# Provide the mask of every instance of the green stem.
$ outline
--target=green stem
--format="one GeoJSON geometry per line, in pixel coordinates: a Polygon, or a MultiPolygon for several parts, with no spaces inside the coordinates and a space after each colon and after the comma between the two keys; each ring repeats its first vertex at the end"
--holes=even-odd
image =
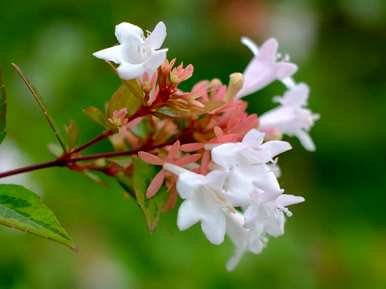
{"type": "Polygon", "coordinates": [[[29,80],[25,75],[18,65],[11,63],[12,66],[21,78],[32,95],[40,108],[42,111],[50,127],[59,143],[64,151],[66,151],[66,148],[64,143],[60,136],[58,131],[55,126],[52,118],[49,113],[47,108],[38,92],[33,86],[31,82],[29,80]]]}

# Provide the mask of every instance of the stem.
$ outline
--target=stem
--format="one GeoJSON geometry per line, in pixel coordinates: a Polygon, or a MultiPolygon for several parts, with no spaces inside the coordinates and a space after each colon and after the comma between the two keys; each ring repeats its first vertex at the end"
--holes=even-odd
{"type": "Polygon", "coordinates": [[[55,160],[54,160],[38,164],[30,165],[31,166],[22,167],[17,169],[11,170],[4,172],[0,173],[0,178],[3,178],[8,177],[14,175],[20,174],[37,170],[46,168],[60,166],[64,166],[65,164],[66,163],[62,161],[57,159],[55,160]]]}
{"type": "MultiPolygon", "coordinates": [[[[174,143],[174,141],[172,142],[167,142],[162,144],[154,145],[148,148],[144,147],[138,149],[127,151],[110,152],[102,153],[98,153],[85,156],[74,157],[67,160],[63,160],[67,163],[77,162],[80,161],[86,161],[104,158],[109,158],[123,156],[128,156],[136,154],[141,151],[145,151],[143,150],[150,151],[159,148],[161,148],[174,143]]],[[[1,175],[0,173],[0,177],[1,179],[1,175]]]]}
{"type": "Polygon", "coordinates": [[[52,118],[49,113],[47,108],[44,103],[42,98],[29,80],[25,75],[18,65],[11,63],[12,66],[16,71],[23,81],[34,98],[38,105],[42,111],[47,121],[57,140],[61,146],[64,152],[65,150],[66,152],[66,148],[64,143],[60,136],[58,131],[55,126],[52,118]]]}
{"type": "Polygon", "coordinates": [[[20,174],[24,173],[52,167],[63,167],[68,165],[68,164],[80,161],[86,161],[104,158],[109,158],[123,156],[128,156],[136,154],[140,151],[145,150],[149,151],[169,145],[174,142],[167,142],[162,144],[154,145],[147,147],[145,146],[141,148],[129,151],[113,152],[102,153],[92,154],[87,156],[83,156],[66,158],[60,158],[46,162],[23,167],[16,169],[7,171],[0,173],[0,179],[14,175],[20,174]]]}
{"type": "Polygon", "coordinates": [[[86,143],[71,151],[70,154],[74,154],[84,150],[85,149],[107,138],[112,135],[113,135],[114,132],[111,130],[106,130],[108,131],[104,131],[103,133],[96,137],[86,143]]]}

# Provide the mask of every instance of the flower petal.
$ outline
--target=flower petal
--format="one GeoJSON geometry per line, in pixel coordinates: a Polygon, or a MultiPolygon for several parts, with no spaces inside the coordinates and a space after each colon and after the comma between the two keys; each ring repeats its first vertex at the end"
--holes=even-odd
{"type": "Polygon", "coordinates": [[[144,72],[144,65],[142,64],[132,64],[127,62],[123,62],[117,69],[117,71],[121,79],[128,80],[138,78],[142,76],[144,72]]]}
{"type": "Polygon", "coordinates": [[[312,139],[308,133],[302,130],[299,130],[296,134],[296,135],[303,146],[306,150],[311,151],[315,151],[316,149],[315,145],[312,139]]]}
{"type": "Polygon", "coordinates": [[[269,141],[265,143],[260,147],[264,150],[266,150],[267,155],[269,155],[269,157],[271,160],[276,156],[282,153],[292,149],[292,147],[289,142],[283,141],[269,141]]]}
{"type": "Polygon", "coordinates": [[[188,164],[193,163],[197,161],[201,158],[201,154],[195,154],[191,155],[187,155],[178,159],[175,163],[176,164],[180,166],[183,166],[188,164]]]}
{"type": "Polygon", "coordinates": [[[200,221],[200,215],[192,202],[188,200],[185,200],[180,206],[178,211],[177,224],[177,225],[180,230],[185,230],[187,229],[196,223],[200,221]]]}
{"type": "Polygon", "coordinates": [[[123,22],[115,26],[115,35],[120,44],[129,42],[129,41],[134,39],[141,40],[142,40],[144,36],[143,31],[141,28],[133,24],[127,22],[123,22]]]}
{"type": "Polygon", "coordinates": [[[163,64],[166,59],[166,54],[168,50],[169,49],[162,49],[154,52],[152,56],[144,63],[145,68],[145,72],[146,72],[150,75],[151,75],[157,70],[159,66],[163,64]]]}
{"type": "Polygon", "coordinates": [[[227,176],[226,172],[218,170],[213,170],[206,175],[208,183],[209,186],[217,190],[221,191],[223,187],[227,176]]]}
{"type": "Polygon", "coordinates": [[[283,105],[298,107],[301,107],[307,105],[307,101],[309,94],[309,88],[307,84],[302,83],[297,85],[285,93],[283,97],[278,99],[278,102],[283,105]]]}
{"type": "Polygon", "coordinates": [[[258,146],[262,144],[264,139],[265,134],[255,129],[251,129],[244,137],[242,141],[244,143],[251,145],[256,145],[258,146]]]}
{"type": "Polygon", "coordinates": [[[149,164],[156,165],[161,165],[165,162],[160,158],[150,153],[142,151],[141,150],[138,154],[139,157],[145,162],[149,164]]]}
{"type": "Polygon", "coordinates": [[[197,174],[194,173],[187,170],[186,171],[186,172],[179,175],[179,177],[177,183],[177,190],[181,198],[185,199],[190,197],[192,193],[194,193],[199,189],[205,184],[205,180],[204,176],[197,174]]]}
{"type": "Polygon", "coordinates": [[[165,178],[165,174],[164,170],[160,170],[149,185],[147,189],[146,194],[147,198],[152,198],[160,189],[163,183],[165,178]]]}
{"type": "Polygon", "coordinates": [[[306,200],[302,197],[288,194],[282,194],[277,198],[276,202],[278,206],[285,207],[296,204],[304,202],[306,200]]]}
{"type": "Polygon", "coordinates": [[[199,150],[203,148],[204,147],[202,143],[189,143],[181,145],[181,151],[186,152],[191,152],[199,150]]]}
{"type": "Polygon", "coordinates": [[[260,48],[259,55],[258,53],[259,58],[263,59],[266,61],[273,62],[275,61],[277,57],[278,43],[276,39],[272,38],[270,39],[269,39],[262,44],[260,48]]]}
{"type": "Polygon", "coordinates": [[[122,50],[120,45],[116,45],[118,46],[115,46],[98,51],[94,53],[93,52],[93,56],[98,57],[96,58],[102,59],[106,61],[111,61],[117,64],[123,63],[122,62],[122,50]]]}
{"type": "Polygon", "coordinates": [[[293,75],[298,69],[297,65],[296,65],[292,63],[284,62],[280,62],[275,65],[275,72],[276,78],[282,80],[293,75]]]}
{"type": "Polygon", "coordinates": [[[226,229],[225,217],[220,210],[216,213],[213,212],[211,216],[202,220],[201,225],[201,227],[205,235],[210,242],[216,245],[221,244],[224,240],[225,233],[226,229]]]}
{"type": "Polygon", "coordinates": [[[242,150],[245,146],[240,143],[224,143],[226,144],[219,145],[212,149],[211,153],[212,161],[218,165],[222,166],[224,168],[228,168],[232,167],[235,163],[235,158],[238,152],[242,150]]]}
{"type": "Polygon", "coordinates": [[[146,38],[145,43],[155,50],[160,48],[165,40],[165,39],[167,35],[166,28],[166,24],[165,26],[164,22],[160,21],[155,27],[151,34],[146,38]]]}

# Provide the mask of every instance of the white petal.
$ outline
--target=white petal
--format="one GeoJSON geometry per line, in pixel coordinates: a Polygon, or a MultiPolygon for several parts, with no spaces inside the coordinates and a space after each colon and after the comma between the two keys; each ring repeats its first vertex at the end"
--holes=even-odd
{"type": "Polygon", "coordinates": [[[154,49],[159,49],[162,45],[167,35],[166,28],[165,24],[162,21],[158,23],[150,35],[146,38],[145,43],[154,49]]]}
{"type": "Polygon", "coordinates": [[[244,85],[236,97],[240,98],[255,92],[259,90],[270,83],[275,79],[275,71],[272,69],[274,64],[272,63],[266,63],[262,61],[256,55],[250,62],[247,66],[244,72],[244,85]]]}
{"type": "Polygon", "coordinates": [[[231,167],[235,165],[235,161],[236,155],[245,147],[240,143],[224,143],[226,144],[219,145],[212,149],[211,153],[212,161],[218,165],[226,169],[231,167]]]}
{"type": "Polygon", "coordinates": [[[288,194],[282,194],[277,198],[276,203],[278,206],[285,207],[296,204],[304,202],[306,200],[302,197],[288,194]]]}
{"type": "Polygon", "coordinates": [[[147,61],[144,65],[145,65],[145,71],[150,75],[151,75],[157,70],[159,66],[163,64],[166,59],[166,54],[168,49],[162,49],[154,52],[153,54],[147,61]]]}
{"type": "Polygon", "coordinates": [[[228,271],[232,271],[236,268],[242,257],[245,253],[246,252],[246,248],[237,248],[236,246],[234,254],[231,258],[230,257],[226,264],[226,268],[228,271]]]}
{"type": "Polygon", "coordinates": [[[201,225],[202,229],[208,240],[212,243],[217,245],[222,243],[224,240],[225,232],[226,230],[225,217],[221,211],[217,211],[219,212],[214,213],[211,217],[203,219],[201,225]]]}
{"type": "Polygon", "coordinates": [[[241,43],[243,44],[250,49],[253,54],[256,55],[259,53],[259,49],[257,45],[255,44],[256,43],[249,38],[247,37],[242,37],[241,39],[241,43]]]}
{"type": "Polygon", "coordinates": [[[127,62],[123,62],[117,69],[117,71],[119,75],[122,79],[127,80],[133,79],[141,77],[144,73],[144,68],[143,64],[132,64],[127,62]]]}
{"type": "Polygon", "coordinates": [[[244,216],[240,213],[231,213],[227,215],[226,222],[226,226],[227,234],[230,239],[235,247],[235,252],[233,256],[227,261],[226,267],[228,271],[234,270],[241,258],[247,250],[248,242],[248,231],[243,227],[244,223],[244,216]]]}
{"type": "Polygon", "coordinates": [[[302,130],[299,130],[296,134],[296,135],[303,146],[306,150],[311,151],[315,151],[316,149],[315,145],[312,139],[308,133],[302,130]]]}
{"type": "Polygon", "coordinates": [[[292,149],[291,145],[288,142],[284,141],[268,141],[261,146],[263,150],[266,150],[266,152],[269,156],[271,160],[276,156],[282,153],[292,149]]]}
{"type": "Polygon", "coordinates": [[[258,164],[263,164],[268,162],[272,160],[272,158],[270,154],[268,154],[266,150],[258,149],[254,149],[250,147],[247,148],[240,152],[244,159],[244,163],[251,165],[258,164]]]}
{"type": "Polygon", "coordinates": [[[285,95],[281,98],[279,102],[283,105],[299,107],[304,106],[307,104],[307,100],[309,95],[309,88],[307,84],[302,83],[297,85],[284,94],[285,95]]]}
{"type": "Polygon", "coordinates": [[[195,193],[195,191],[205,184],[205,180],[204,176],[191,172],[188,172],[181,174],[178,179],[176,187],[179,194],[181,198],[186,199],[186,198],[190,198],[191,194],[195,193]]]}
{"type": "Polygon", "coordinates": [[[291,76],[298,70],[298,66],[292,63],[282,62],[280,62],[275,65],[275,74],[276,78],[281,80],[291,76]]]}
{"type": "Polygon", "coordinates": [[[288,127],[292,127],[294,123],[295,117],[295,113],[293,108],[291,107],[283,106],[279,106],[275,108],[262,114],[259,119],[260,128],[263,129],[271,128],[275,128],[279,130],[283,133],[287,133],[288,135],[288,127]]]}
{"type": "Polygon", "coordinates": [[[226,172],[218,170],[214,170],[210,172],[206,175],[206,176],[208,184],[210,187],[215,189],[221,191],[225,182],[227,176],[226,172]]]}
{"type": "Polygon", "coordinates": [[[245,211],[244,215],[245,221],[245,227],[248,228],[253,226],[256,221],[257,217],[257,212],[258,208],[254,205],[250,205],[245,211]]]}
{"type": "Polygon", "coordinates": [[[102,59],[106,61],[111,61],[117,64],[120,64],[122,61],[122,50],[120,45],[116,45],[118,46],[115,46],[98,51],[92,54],[96,57],[100,59],[102,59]]]}
{"type": "Polygon", "coordinates": [[[283,235],[284,233],[285,217],[283,212],[279,211],[275,213],[275,216],[269,219],[268,223],[265,224],[265,229],[267,233],[275,237],[277,237],[283,235]]]}
{"type": "Polygon", "coordinates": [[[134,39],[137,40],[142,40],[144,36],[143,35],[143,30],[139,27],[133,24],[125,22],[123,22],[115,26],[115,35],[120,44],[126,43],[134,39]]]}
{"type": "Polygon", "coordinates": [[[251,174],[253,179],[252,179],[255,186],[260,189],[266,192],[277,193],[281,192],[280,186],[274,174],[269,168],[267,165],[256,165],[249,168],[248,167],[249,174],[251,174]]]}
{"type": "Polygon", "coordinates": [[[200,220],[200,215],[194,205],[191,201],[187,200],[182,203],[179,208],[178,213],[177,221],[177,225],[180,230],[184,230],[190,227],[196,223],[200,220]]]}
{"type": "Polygon", "coordinates": [[[259,53],[259,57],[267,61],[273,62],[276,60],[278,47],[278,43],[276,39],[272,38],[266,41],[261,45],[259,53]]]}
{"type": "Polygon", "coordinates": [[[265,136],[265,134],[261,132],[256,129],[251,129],[243,138],[242,142],[245,143],[252,145],[258,145],[262,144],[265,136]]]}

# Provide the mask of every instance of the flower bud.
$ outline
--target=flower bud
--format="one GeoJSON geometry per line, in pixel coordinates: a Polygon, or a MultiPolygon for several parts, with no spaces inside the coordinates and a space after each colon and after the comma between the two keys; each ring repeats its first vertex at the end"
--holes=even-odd
{"type": "Polygon", "coordinates": [[[228,90],[225,96],[225,100],[228,101],[234,98],[241,89],[243,87],[244,79],[243,74],[239,73],[232,73],[229,78],[228,90]]]}

